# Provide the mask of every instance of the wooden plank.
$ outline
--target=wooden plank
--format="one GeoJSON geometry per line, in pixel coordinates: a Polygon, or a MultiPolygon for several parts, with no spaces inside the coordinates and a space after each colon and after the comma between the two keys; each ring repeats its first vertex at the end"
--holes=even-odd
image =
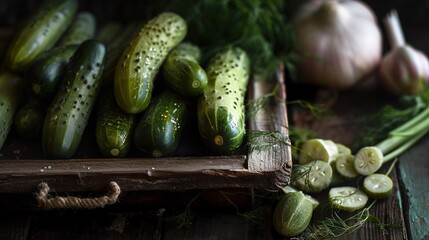
{"type": "Polygon", "coordinates": [[[0,239],[22,240],[26,240],[30,229],[31,216],[21,213],[16,213],[16,212],[12,214],[1,214],[0,217],[0,239]]]}
{"type": "Polygon", "coordinates": [[[127,191],[150,190],[167,190],[235,187],[240,188],[266,188],[273,187],[268,178],[264,177],[263,173],[249,171],[244,167],[245,157],[229,157],[221,158],[217,157],[194,161],[190,159],[172,159],[164,161],[160,159],[155,161],[144,159],[114,159],[107,161],[98,159],[42,161],[17,161],[9,160],[0,162],[0,192],[32,192],[36,190],[39,183],[46,182],[57,192],[69,191],[105,191],[109,181],[116,181],[123,190],[127,191]],[[170,166],[178,166],[174,169],[170,166]]]}
{"type": "MultiPolygon", "coordinates": [[[[376,78],[369,78],[364,81],[351,90],[339,92],[321,89],[315,90],[310,97],[311,102],[324,105],[331,113],[327,116],[323,118],[317,118],[308,114],[307,110],[299,108],[292,109],[292,113],[293,125],[313,130],[319,138],[329,139],[350,146],[361,136],[362,131],[354,121],[360,117],[371,113],[380,108],[381,104],[386,102],[385,94],[377,88],[376,82],[376,78]],[[349,107],[358,104],[362,107],[349,107]]],[[[392,179],[394,180],[396,193],[385,200],[380,200],[370,209],[370,214],[378,218],[382,224],[397,224],[402,225],[402,227],[390,229],[389,235],[384,234],[377,224],[372,222],[366,223],[356,231],[340,238],[341,239],[399,239],[407,239],[407,232],[402,211],[401,190],[398,185],[399,181],[396,172],[393,172],[392,179]]],[[[323,215],[317,216],[313,222],[314,222],[330,215],[331,213],[322,212],[323,215]]],[[[327,198],[327,193],[323,192],[318,198],[325,202],[327,198]]],[[[341,212],[341,216],[344,218],[351,216],[351,214],[341,212]]],[[[381,170],[382,172],[386,170],[389,164],[385,164],[381,170]]],[[[351,182],[352,186],[356,185],[356,182],[351,182]]]]}
{"type": "Polygon", "coordinates": [[[39,239],[48,240],[52,239],[77,240],[82,240],[103,239],[107,240],[114,239],[160,239],[153,236],[160,236],[158,227],[158,216],[149,212],[117,212],[106,210],[102,211],[69,210],[65,211],[58,211],[38,212],[33,218],[31,229],[28,239],[35,240],[39,239]]]}
{"type": "Polygon", "coordinates": [[[400,157],[399,168],[399,174],[403,199],[403,208],[405,216],[406,225],[409,231],[409,239],[429,239],[429,185],[427,184],[429,181],[429,168],[427,155],[429,147],[429,136],[426,136],[412,148],[400,157]]]}
{"type": "MultiPolygon", "coordinates": [[[[386,240],[399,240],[408,239],[407,232],[402,211],[401,198],[401,190],[399,186],[398,177],[396,171],[393,171],[390,176],[394,182],[394,192],[391,197],[382,200],[378,200],[374,206],[370,210],[370,214],[375,217],[378,218],[381,224],[385,224],[387,225],[385,233],[376,222],[368,222],[364,224],[362,228],[359,229],[355,232],[347,235],[341,238],[346,240],[348,239],[352,240],[357,239],[386,240]]],[[[387,168],[385,167],[383,170],[387,168]]]]}
{"type": "Polygon", "coordinates": [[[278,71],[277,81],[269,83],[262,79],[255,79],[249,90],[250,99],[259,99],[275,91],[276,98],[269,98],[266,106],[250,116],[250,131],[278,132],[280,135],[277,140],[271,136],[264,137],[265,142],[273,142],[269,148],[262,150],[250,150],[248,157],[248,166],[249,170],[260,172],[268,172],[267,177],[279,188],[283,188],[289,184],[292,165],[290,142],[288,135],[288,125],[286,105],[286,89],[283,83],[284,79],[284,71],[282,67],[278,71]]]}
{"type": "MultiPolygon", "coordinates": [[[[270,221],[261,225],[253,223],[242,216],[238,215],[234,212],[219,212],[207,211],[201,212],[202,211],[196,213],[197,216],[191,225],[178,229],[171,225],[165,227],[163,239],[188,240],[213,239],[232,240],[240,239],[245,240],[257,240],[262,239],[267,240],[272,239],[272,235],[270,221]]],[[[271,219],[271,211],[267,207],[264,215],[265,219],[271,219]]]]}
{"type": "MultiPolygon", "coordinates": [[[[90,191],[104,191],[109,181],[116,181],[123,190],[130,191],[155,190],[174,190],[228,188],[226,187],[276,189],[288,185],[290,172],[292,165],[289,146],[283,144],[262,152],[257,157],[252,153],[248,156],[246,142],[234,155],[226,156],[212,155],[199,139],[196,129],[185,135],[185,140],[173,157],[152,158],[132,150],[128,158],[110,159],[101,157],[96,145],[94,135],[94,121],[90,121],[89,125],[85,131],[82,141],[73,159],[57,159],[47,160],[44,156],[39,142],[23,142],[12,131],[0,153],[0,193],[8,193],[33,192],[42,181],[47,183],[57,192],[90,191]]],[[[284,101],[273,101],[264,107],[274,115],[280,117],[265,120],[263,124],[253,124],[254,119],[250,118],[249,122],[253,130],[265,130],[270,129],[279,130],[287,139],[287,121],[286,110],[284,101]]],[[[282,72],[281,69],[276,82],[280,87],[276,93],[279,99],[285,99],[285,92],[282,72]]],[[[274,86],[268,81],[261,81],[257,83],[253,81],[249,85],[255,88],[268,89],[274,86]]],[[[259,96],[249,94],[251,99],[259,96]]]]}

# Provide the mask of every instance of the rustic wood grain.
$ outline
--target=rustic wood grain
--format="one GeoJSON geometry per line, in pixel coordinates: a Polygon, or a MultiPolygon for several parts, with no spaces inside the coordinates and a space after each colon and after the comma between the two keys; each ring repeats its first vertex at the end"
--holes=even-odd
{"type": "MultiPolygon", "coordinates": [[[[0,154],[0,193],[6,193],[33,192],[39,183],[43,181],[47,183],[58,192],[89,191],[104,191],[109,181],[115,181],[126,191],[203,189],[233,187],[247,188],[277,189],[288,184],[291,166],[290,150],[288,146],[283,144],[257,153],[247,153],[246,144],[233,155],[227,156],[212,155],[201,143],[195,130],[185,138],[190,141],[182,144],[173,157],[155,158],[148,157],[134,151],[128,158],[119,158],[113,159],[103,158],[97,150],[94,137],[93,126],[89,125],[85,131],[83,139],[74,159],[58,159],[48,160],[44,157],[39,142],[24,142],[11,132],[0,154]]],[[[287,121],[286,110],[284,101],[271,101],[266,107],[272,116],[279,116],[262,122],[254,123],[259,118],[249,118],[249,124],[253,130],[279,130],[287,137],[287,121]]],[[[283,75],[279,74],[273,86],[270,81],[252,82],[253,89],[272,89],[276,84],[280,86],[277,97],[284,100],[285,94],[283,75]]],[[[251,99],[260,96],[250,94],[251,99]]]]}
{"type": "Polygon", "coordinates": [[[405,223],[408,230],[409,238],[412,239],[429,239],[429,187],[428,183],[429,179],[429,162],[427,157],[429,146],[429,138],[427,135],[412,148],[400,157],[399,168],[400,187],[403,199],[403,209],[405,216],[405,223]]]}
{"type": "MultiPolygon", "coordinates": [[[[286,90],[284,84],[284,71],[282,67],[278,71],[277,81],[273,81],[271,84],[266,82],[266,79],[255,79],[249,90],[250,99],[259,99],[265,95],[273,92],[277,88],[276,93],[276,97],[269,100],[267,106],[256,112],[255,115],[250,117],[250,131],[280,132],[283,142],[279,141],[271,146],[267,149],[250,151],[248,155],[248,167],[250,171],[264,172],[268,172],[267,176],[278,188],[282,188],[288,185],[290,181],[290,175],[292,167],[292,162],[290,145],[290,141],[288,135],[288,126],[286,104],[286,90]]],[[[270,142],[274,139],[271,137],[266,137],[266,142],[270,142]]]]}

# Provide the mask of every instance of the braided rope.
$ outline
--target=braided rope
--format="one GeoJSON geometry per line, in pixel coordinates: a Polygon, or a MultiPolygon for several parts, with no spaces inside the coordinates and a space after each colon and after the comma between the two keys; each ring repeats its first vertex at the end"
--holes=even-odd
{"type": "Polygon", "coordinates": [[[50,189],[47,183],[43,182],[38,185],[38,190],[36,194],[36,199],[40,208],[47,209],[54,209],[77,208],[81,208],[90,209],[99,208],[116,203],[121,191],[120,186],[115,182],[113,181],[109,183],[110,189],[106,195],[100,197],[94,198],[88,198],[70,197],[72,196],[64,197],[57,197],[49,198],[48,195],[50,189]]]}

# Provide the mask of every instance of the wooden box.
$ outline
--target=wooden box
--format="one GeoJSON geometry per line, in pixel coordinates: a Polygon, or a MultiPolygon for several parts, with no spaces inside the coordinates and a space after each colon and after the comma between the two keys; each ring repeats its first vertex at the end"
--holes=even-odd
{"type": "Polygon", "coordinates": [[[0,152],[0,193],[25,193],[34,192],[41,182],[45,182],[57,192],[80,192],[105,191],[110,181],[116,181],[123,191],[168,190],[178,191],[196,189],[239,188],[276,189],[286,186],[289,182],[290,173],[292,164],[288,134],[288,125],[285,99],[286,95],[282,68],[279,68],[275,81],[263,80],[253,76],[247,92],[249,100],[260,100],[266,94],[275,91],[275,96],[256,114],[247,120],[247,132],[258,131],[278,131],[285,140],[260,151],[251,151],[244,142],[242,149],[235,154],[230,156],[212,155],[202,144],[195,131],[184,135],[181,145],[172,157],[154,158],[144,156],[140,153],[132,153],[126,158],[105,159],[98,151],[95,141],[94,128],[89,122],[78,150],[73,159],[47,159],[43,157],[40,141],[25,141],[18,139],[13,129],[0,152]]]}

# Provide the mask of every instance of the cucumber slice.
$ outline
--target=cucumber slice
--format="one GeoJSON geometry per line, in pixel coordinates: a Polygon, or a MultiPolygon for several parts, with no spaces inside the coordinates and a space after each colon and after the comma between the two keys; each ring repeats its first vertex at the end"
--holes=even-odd
{"type": "Polygon", "coordinates": [[[330,184],[332,180],[332,168],[329,163],[322,161],[318,160],[307,164],[303,166],[298,170],[298,174],[301,175],[296,182],[297,187],[301,190],[305,192],[319,192],[327,188],[330,184]]]}
{"type": "Polygon", "coordinates": [[[365,192],[354,187],[346,186],[344,187],[339,187],[331,188],[329,192],[329,199],[332,205],[336,208],[344,211],[351,212],[358,210],[364,207],[368,201],[368,197],[365,192]]]}
{"type": "Polygon", "coordinates": [[[364,180],[363,184],[363,188],[366,193],[370,198],[377,199],[381,199],[386,198],[390,196],[393,190],[393,183],[390,177],[384,174],[374,174],[367,176],[364,180]]]}
{"type": "MultiPolygon", "coordinates": [[[[316,199],[310,195],[306,194],[303,195],[311,202],[311,203],[313,207],[314,210],[317,206],[319,206],[320,202],[316,199]]],[[[290,186],[285,186],[287,187],[282,188],[282,190],[285,194],[293,192],[298,192],[298,190],[290,186]]]]}
{"type": "Polygon", "coordinates": [[[356,171],[360,174],[366,176],[370,175],[374,173],[382,166],[383,160],[383,154],[379,148],[375,147],[365,147],[361,149],[360,149],[356,155],[354,161],[354,166],[356,171]]]}
{"type": "Polygon", "coordinates": [[[335,167],[338,173],[343,177],[349,179],[357,177],[359,174],[356,170],[354,164],[354,156],[350,154],[343,154],[341,155],[340,155],[336,158],[335,167]]]}
{"type": "Polygon", "coordinates": [[[336,144],[332,140],[314,139],[310,139],[303,143],[302,147],[302,151],[299,157],[299,164],[302,165],[309,163],[313,161],[318,160],[324,161],[329,163],[333,161],[338,153],[338,149],[336,144]]]}
{"type": "Polygon", "coordinates": [[[350,148],[342,144],[338,143],[336,143],[336,145],[338,149],[338,154],[340,155],[345,154],[349,154],[351,155],[352,153],[350,148]]]}

